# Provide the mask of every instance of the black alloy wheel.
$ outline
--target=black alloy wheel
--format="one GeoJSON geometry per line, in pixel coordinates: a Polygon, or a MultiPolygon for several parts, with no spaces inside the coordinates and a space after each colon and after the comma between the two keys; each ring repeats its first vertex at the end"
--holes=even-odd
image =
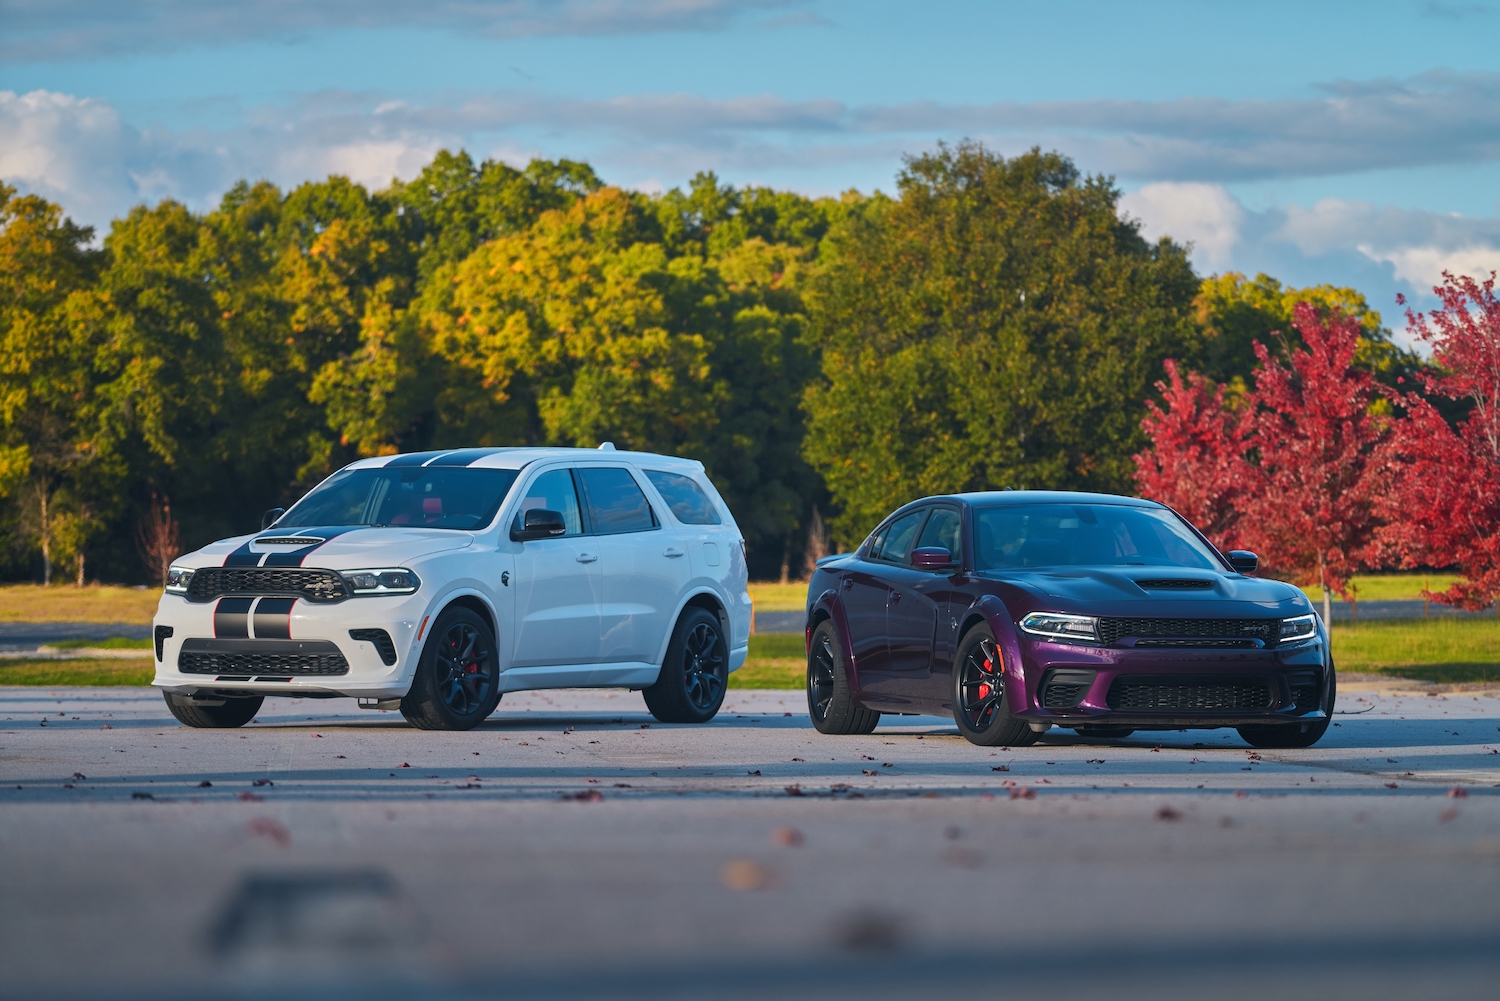
{"type": "Polygon", "coordinates": [[[1331,663],[1326,674],[1328,679],[1323,704],[1325,715],[1319,720],[1275,726],[1253,726],[1239,727],[1238,732],[1245,741],[1255,747],[1270,749],[1286,749],[1310,747],[1323,737],[1330,725],[1336,699],[1336,673],[1331,663]]]}
{"type": "Polygon", "coordinates": [[[719,709],[727,692],[728,646],[719,617],[705,608],[691,607],[684,611],[675,627],[657,682],[642,691],[648,708],[659,721],[674,723],[702,723],[712,719],[719,709]]]}
{"type": "Polygon", "coordinates": [[[422,729],[471,730],[492,713],[499,701],[498,666],[493,635],[487,623],[469,608],[451,607],[440,615],[422,651],[411,690],[401,702],[401,711],[409,722],[422,729]]]}
{"type": "Polygon", "coordinates": [[[853,697],[836,630],[832,621],[824,618],[812,633],[807,665],[807,690],[809,714],[817,731],[826,734],[868,734],[877,727],[881,714],[857,703],[853,697]]]}
{"type": "Polygon", "coordinates": [[[1005,661],[993,633],[987,624],[981,623],[972,628],[961,642],[954,672],[954,717],[961,734],[972,743],[982,746],[1014,745],[1023,746],[1034,743],[1040,735],[1025,722],[1011,717],[1005,696],[1005,661]]]}

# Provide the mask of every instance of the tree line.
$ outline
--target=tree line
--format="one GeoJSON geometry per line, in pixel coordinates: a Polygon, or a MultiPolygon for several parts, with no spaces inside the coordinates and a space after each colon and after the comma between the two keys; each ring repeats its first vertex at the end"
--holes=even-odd
{"type": "Polygon", "coordinates": [[[358,456],[465,445],[599,444],[700,458],[745,529],[754,577],[800,576],[804,555],[852,545],[895,505],[932,492],[1017,487],[1136,491],[1137,456],[1153,441],[1147,400],[1169,359],[1233,406],[1251,406],[1297,303],[1353,323],[1351,369],[1382,388],[1377,403],[1399,410],[1416,398],[1450,429],[1468,412],[1429,381],[1442,374],[1392,344],[1378,314],[1351,288],[1287,289],[1268,276],[1197,276],[1182,244],[1144,239],[1109,178],[1082,175],[1066,157],[1037,150],[1009,159],[967,142],[908,159],[893,193],[816,198],[697,175],[687,189],[648,195],[608,186],[583,162],[536,160],[524,168],[443,151],[415,178],[374,192],[337,175],[284,192],[266,181],[237,183],[214,210],[199,214],[172,200],[136,207],[98,240],[54,203],[0,185],[0,574],[10,579],[145,581],[158,574],[163,553],[256,529],[263,509],[284,504],[358,456]]]}

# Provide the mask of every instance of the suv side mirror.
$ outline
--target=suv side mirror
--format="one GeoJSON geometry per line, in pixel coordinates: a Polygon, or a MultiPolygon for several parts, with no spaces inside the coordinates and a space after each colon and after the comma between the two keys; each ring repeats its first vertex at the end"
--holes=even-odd
{"type": "Polygon", "coordinates": [[[921,547],[914,549],[911,553],[911,563],[914,568],[922,570],[942,570],[949,569],[955,566],[955,562],[949,550],[943,547],[921,547]]]}
{"type": "Polygon", "coordinates": [[[1232,550],[1227,554],[1229,562],[1235,571],[1242,574],[1252,574],[1258,569],[1258,557],[1256,553],[1242,550],[1232,550]]]}
{"type": "Polygon", "coordinates": [[[261,526],[261,530],[264,531],[273,525],[285,512],[285,508],[276,507],[268,510],[263,514],[261,526]]]}
{"type": "Polygon", "coordinates": [[[514,541],[522,541],[563,536],[566,532],[566,526],[563,516],[560,512],[543,509],[533,509],[525,512],[523,517],[517,519],[518,523],[511,529],[510,538],[514,541]]]}

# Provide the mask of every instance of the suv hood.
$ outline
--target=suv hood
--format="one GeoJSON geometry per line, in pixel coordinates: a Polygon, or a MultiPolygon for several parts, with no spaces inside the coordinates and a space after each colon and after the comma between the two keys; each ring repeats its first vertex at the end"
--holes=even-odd
{"type": "Polygon", "coordinates": [[[220,566],[232,555],[253,556],[276,553],[280,565],[316,567],[339,570],[398,567],[426,556],[467,547],[474,541],[469,532],[449,530],[401,528],[363,528],[342,526],[292,529],[275,529],[216,542],[176,561],[176,565],[197,568],[220,566]],[[309,539],[306,545],[267,543],[264,539],[309,539]]]}

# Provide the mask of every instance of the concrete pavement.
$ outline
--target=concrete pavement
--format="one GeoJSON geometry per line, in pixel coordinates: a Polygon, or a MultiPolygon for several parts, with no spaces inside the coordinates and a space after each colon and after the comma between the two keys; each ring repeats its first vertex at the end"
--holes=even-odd
{"type": "Polygon", "coordinates": [[[948,719],[897,716],[866,737],[823,737],[810,728],[800,692],[734,692],[713,724],[684,728],[654,723],[634,692],[544,692],[507,696],[493,719],[471,734],[427,733],[348,701],[274,700],[243,730],[199,731],[176,726],[154,691],[0,688],[0,997],[226,997],[307,996],[902,997],[1063,989],[1122,997],[1493,996],[1500,959],[1500,700],[1490,693],[1425,694],[1414,686],[1376,688],[1343,681],[1338,726],[1312,750],[1254,752],[1231,731],[1166,732],[1091,743],[1057,730],[1034,747],[992,751],[962,742],[948,719]]]}

